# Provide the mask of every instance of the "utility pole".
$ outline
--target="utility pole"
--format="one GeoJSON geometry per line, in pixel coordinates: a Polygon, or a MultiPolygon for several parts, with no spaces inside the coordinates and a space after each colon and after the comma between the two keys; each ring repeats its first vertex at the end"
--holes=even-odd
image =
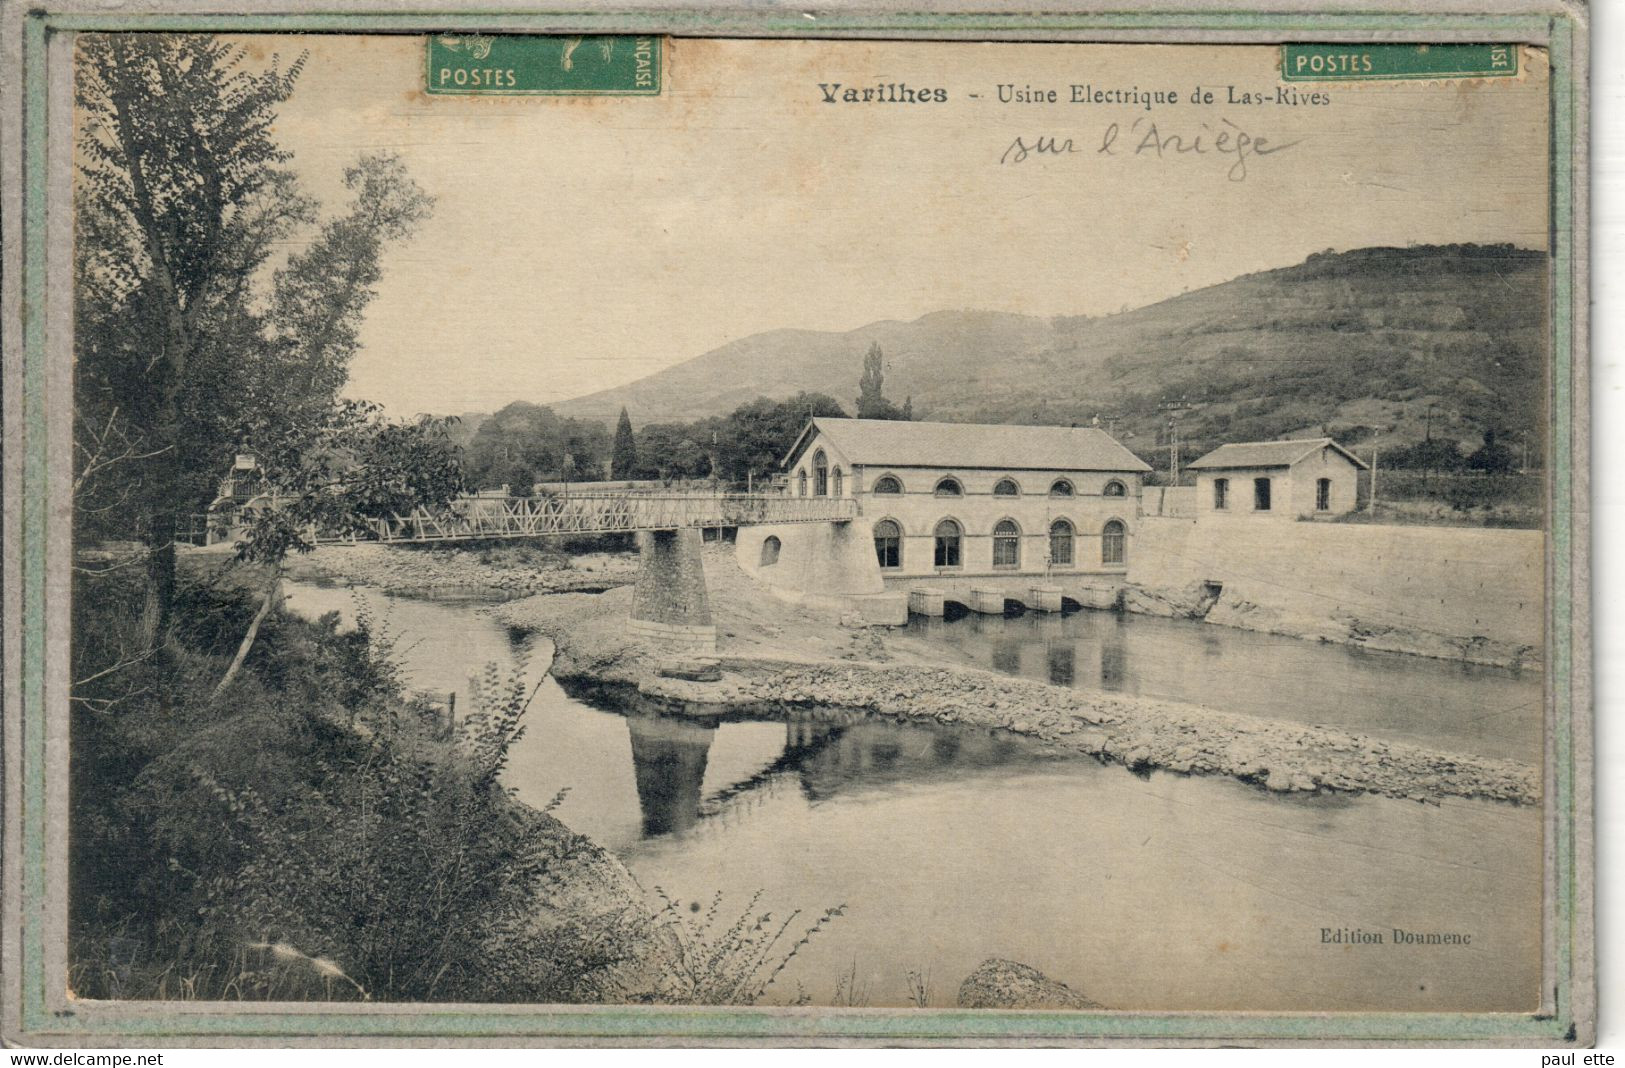
{"type": "Polygon", "coordinates": [[[1378,486],[1378,467],[1379,451],[1377,446],[1373,443],[1372,450],[1372,460],[1369,498],[1368,503],[1368,512],[1374,516],[1377,504],[1378,486]]]}
{"type": "Polygon", "coordinates": [[[1157,406],[1159,411],[1168,413],[1168,425],[1170,454],[1169,458],[1170,486],[1177,486],[1179,474],[1179,440],[1176,418],[1182,413],[1193,410],[1196,406],[1182,398],[1177,402],[1169,402],[1161,403],[1157,406]]]}

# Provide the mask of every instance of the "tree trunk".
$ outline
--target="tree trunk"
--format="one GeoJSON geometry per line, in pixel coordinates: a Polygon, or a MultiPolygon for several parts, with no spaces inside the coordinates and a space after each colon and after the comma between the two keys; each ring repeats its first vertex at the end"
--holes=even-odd
{"type": "Polygon", "coordinates": [[[144,646],[151,649],[161,643],[169,627],[176,577],[175,522],[172,515],[153,516],[153,525],[146,538],[147,556],[145,571],[145,595],[141,619],[141,634],[144,646]]]}
{"type": "Polygon", "coordinates": [[[263,622],[278,599],[281,577],[281,564],[279,560],[272,568],[271,580],[263,596],[259,607],[239,646],[237,653],[221,680],[211,695],[211,700],[218,698],[238,674],[252,647],[263,622]]]}

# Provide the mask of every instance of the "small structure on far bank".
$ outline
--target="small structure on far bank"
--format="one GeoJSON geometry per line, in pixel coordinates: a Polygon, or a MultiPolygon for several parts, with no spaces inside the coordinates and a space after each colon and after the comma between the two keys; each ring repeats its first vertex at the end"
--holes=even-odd
{"type": "Polygon", "coordinates": [[[1357,506],[1359,473],[1369,466],[1329,437],[1322,438],[1224,444],[1186,467],[1197,474],[1196,514],[1199,519],[1241,516],[1293,520],[1299,518],[1329,518],[1353,512],[1357,506]]]}

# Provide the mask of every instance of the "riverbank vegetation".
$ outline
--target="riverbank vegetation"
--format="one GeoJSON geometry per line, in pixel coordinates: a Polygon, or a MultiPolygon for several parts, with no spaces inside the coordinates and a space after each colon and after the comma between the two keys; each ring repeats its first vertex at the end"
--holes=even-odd
{"type": "MultiPolygon", "coordinates": [[[[224,577],[186,576],[179,588],[170,638],[142,660],[79,686],[73,704],[70,981],[80,997],[151,998],[575,1001],[603,998],[613,970],[638,952],[639,917],[629,910],[541,923],[536,912],[549,880],[589,845],[546,815],[512,801],[498,780],[529,695],[507,680],[488,678],[480,706],[451,732],[431,707],[407,693],[388,660],[388,638],[374,624],[343,632],[333,616],[312,623],[279,611],[268,614],[244,670],[219,698],[215,686],[254,607],[257,577],[235,568],[224,577]]],[[[94,649],[118,644],[142,589],[117,574],[82,578],[74,609],[82,665],[94,649]]]]}

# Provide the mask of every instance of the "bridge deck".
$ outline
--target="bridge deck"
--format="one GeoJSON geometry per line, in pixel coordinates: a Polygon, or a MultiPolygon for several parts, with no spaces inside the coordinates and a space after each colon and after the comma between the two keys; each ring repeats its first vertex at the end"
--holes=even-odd
{"type": "MultiPolygon", "coordinates": [[[[857,517],[856,502],[848,498],[805,498],[763,494],[705,495],[683,494],[575,494],[522,498],[465,498],[456,502],[448,513],[436,514],[420,511],[368,521],[374,539],[383,542],[426,542],[734,526],[773,523],[844,522],[857,517]]],[[[353,540],[320,537],[319,541],[353,540]]]]}

